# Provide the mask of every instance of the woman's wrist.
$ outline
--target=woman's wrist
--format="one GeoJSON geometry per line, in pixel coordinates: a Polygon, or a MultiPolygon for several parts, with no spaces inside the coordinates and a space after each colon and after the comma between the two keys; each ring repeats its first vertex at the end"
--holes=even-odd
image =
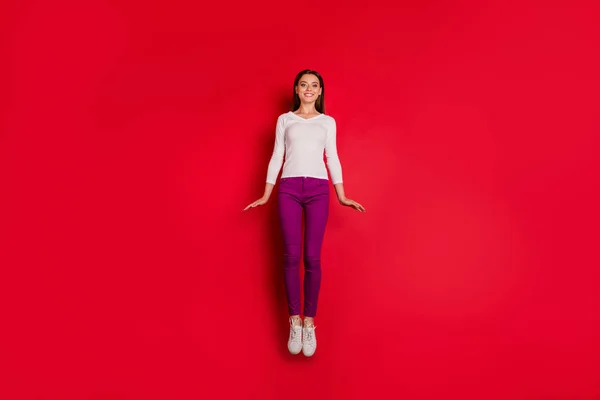
{"type": "Polygon", "coordinates": [[[339,203],[340,202],[344,202],[342,201],[346,200],[344,188],[342,182],[341,182],[334,184],[334,186],[339,203]]]}
{"type": "Polygon", "coordinates": [[[265,188],[264,193],[262,197],[263,200],[268,201],[269,198],[272,193],[274,186],[274,184],[268,182],[265,184],[265,188]]]}

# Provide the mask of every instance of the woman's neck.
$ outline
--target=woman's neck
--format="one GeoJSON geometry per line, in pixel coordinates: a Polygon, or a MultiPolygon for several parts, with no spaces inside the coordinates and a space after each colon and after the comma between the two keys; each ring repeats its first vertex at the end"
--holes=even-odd
{"type": "Polygon", "coordinates": [[[293,111],[297,114],[302,115],[315,115],[320,114],[316,109],[314,105],[314,104],[307,105],[301,104],[298,109],[295,111],[293,111]]]}

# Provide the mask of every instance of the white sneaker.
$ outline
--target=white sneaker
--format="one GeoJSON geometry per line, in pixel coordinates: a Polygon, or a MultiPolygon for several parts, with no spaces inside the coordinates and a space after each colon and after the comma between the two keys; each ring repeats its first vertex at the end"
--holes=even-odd
{"type": "Polygon", "coordinates": [[[317,344],[315,332],[316,326],[312,325],[303,327],[303,339],[302,350],[304,355],[308,357],[312,356],[316,350],[317,344]]]}
{"type": "Polygon", "coordinates": [[[297,354],[301,351],[303,346],[302,343],[302,326],[294,326],[291,316],[289,320],[290,322],[290,332],[288,342],[288,349],[291,354],[297,354]]]}

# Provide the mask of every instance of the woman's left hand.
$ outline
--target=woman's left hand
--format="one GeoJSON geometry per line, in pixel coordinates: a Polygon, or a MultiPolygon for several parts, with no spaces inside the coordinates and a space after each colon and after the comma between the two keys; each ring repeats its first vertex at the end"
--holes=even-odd
{"type": "Polygon", "coordinates": [[[346,198],[344,198],[339,200],[340,204],[341,204],[345,206],[353,207],[356,210],[361,212],[365,212],[366,211],[362,205],[353,200],[346,198]]]}

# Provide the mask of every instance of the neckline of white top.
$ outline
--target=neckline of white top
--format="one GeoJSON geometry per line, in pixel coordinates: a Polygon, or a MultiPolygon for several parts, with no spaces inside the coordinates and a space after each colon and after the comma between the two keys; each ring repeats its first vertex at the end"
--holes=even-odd
{"type": "Polygon", "coordinates": [[[301,117],[293,112],[291,111],[287,112],[289,113],[300,120],[305,121],[309,121],[322,116],[326,114],[322,113],[316,116],[309,118],[305,118],[301,117]]]}

